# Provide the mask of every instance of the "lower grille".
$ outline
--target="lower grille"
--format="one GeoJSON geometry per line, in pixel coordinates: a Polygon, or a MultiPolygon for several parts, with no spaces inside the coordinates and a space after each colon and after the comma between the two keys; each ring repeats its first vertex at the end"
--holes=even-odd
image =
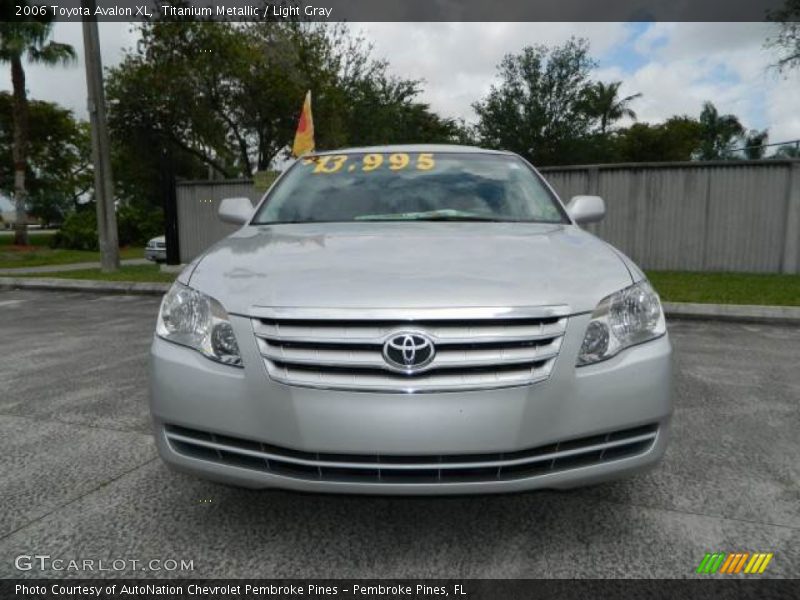
{"type": "Polygon", "coordinates": [[[652,446],[659,430],[656,423],[639,427],[555,443],[521,451],[465,455],[429,455],[339,454],[298,451],[252,441],[171,425],[166,426],[166,436],[175,452],[187,457],[299,479],[337,482],[388,483],[409,484],[515,480],[585,466],[595,465],[646,453],[652,446]]]}

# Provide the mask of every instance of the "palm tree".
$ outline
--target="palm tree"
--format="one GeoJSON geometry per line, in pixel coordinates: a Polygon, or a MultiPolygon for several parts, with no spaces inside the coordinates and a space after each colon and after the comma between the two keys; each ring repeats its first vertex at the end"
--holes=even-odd
{"type": "Polygon", "coordinates": [[[623,98],[619,98],[619,88],[623,82],[614,82],[607,84],[600,82],[595,82],[585,90],[582,103],[584,111],[590,116],[600,120],[600,133],[605,134],[609,126],[623,117],[628,117],[635,120],[637,118],[636,113],[628,106],[632,101],[642,96],[641,92],[623,98]]]}
{"type": "Polygon", "coordinates": [[[768,130],[762,130],[764,131],[752,130],[746,135],[744,142],[744,153],[746,158],[753,160],[761,159],[765,156],[766,148],[765,144],[768,142],[768,130]]]}
{"type": "Polygon", "coordinates": [[[785,144],[780,146],[775,153],[774,157],[779,158],[800,158],[800,141],[793,144],[785,144]]]}
{"type": "Polygon", "coordinates": [[[16,219],[14,244],[27,245],[26,203],[27,197],[26,185],[27,157],[29,138],[28,115],[28,106],[23,60],[48,65],[67,64],[75,59],[75,51],[70,45],[49,41],[52,31],[52,17],[46,16],[32,20],[0,21],[0,62],[10,62],[13,91],[13,122],[14,126],[13,139],[14,188],[16,219]]]}
{"type": "Polygon", "coordinates": [[[711,160],[731,158],[733,144],[745,135],[745,130],[738,118],[731,114],[721,116],[712,102],[705,102],[699,120],[701,127],[701,142],[698,156],[699,160],[711,160]]]}

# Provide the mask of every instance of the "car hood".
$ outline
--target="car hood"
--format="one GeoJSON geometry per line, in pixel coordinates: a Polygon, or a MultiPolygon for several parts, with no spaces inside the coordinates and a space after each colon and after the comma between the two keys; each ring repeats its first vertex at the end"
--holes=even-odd
{"type": "Polygon", "coordinates": [[[603,297],[631,284],[632,278],[620,255],[604,242],[572,225],[501,223],[428,222],[374,223],[319,223],[245,227],[212,247],[195,263],[188,284],[220,301],[230,313],[247,315],[257,307],[400,308],[545,306],[566,305],[571,313],[591,311],[603,297]]]}

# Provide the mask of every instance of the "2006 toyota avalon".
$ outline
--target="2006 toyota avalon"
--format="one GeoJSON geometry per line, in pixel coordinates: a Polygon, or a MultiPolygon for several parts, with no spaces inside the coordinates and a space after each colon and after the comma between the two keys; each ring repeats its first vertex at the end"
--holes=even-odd
{"type": "Polygon", "coordinates": [[[189,264],[163,299],[151,352],[151,405],[159,451],[164,460],[177,469],[231,484],[327,492],[401,494],[478,493],[573,487],[637,472],[660,461],[667,444],[671,411],[671,348],[659,299],[640,269],[620,252],[578,226],[602,218],[606,208],[598,196],[575,196],[566,207],[534,168],[516,154],[456,146],[392,146],[319,153],[298,160],[281,175],[254,210],[248,198],[225,199],[219,207],[220,218],[242,227],[189,264]]]}

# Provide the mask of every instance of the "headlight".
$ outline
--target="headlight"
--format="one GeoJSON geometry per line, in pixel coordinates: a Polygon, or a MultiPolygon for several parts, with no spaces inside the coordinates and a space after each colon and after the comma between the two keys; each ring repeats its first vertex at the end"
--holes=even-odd
{"type": "Polygon", "coordinates": [[[242,363],[238,345],[227,313],[220,303],[212,298],[176,281],[163,299],[159,313],[156,332],[161,338],[195,349],[209,358],[229,365],[241,367],[242,363]]]}
{"type": "Polygon", "coordinates": [[[577,361],[578,366],[588,365],[612,357],[625,348],[659,337],[666,332],[666,323],[658,296],[649,283],[645,280],[606,297],[600,302],[593,313],[587,328],[577,361]]]}

